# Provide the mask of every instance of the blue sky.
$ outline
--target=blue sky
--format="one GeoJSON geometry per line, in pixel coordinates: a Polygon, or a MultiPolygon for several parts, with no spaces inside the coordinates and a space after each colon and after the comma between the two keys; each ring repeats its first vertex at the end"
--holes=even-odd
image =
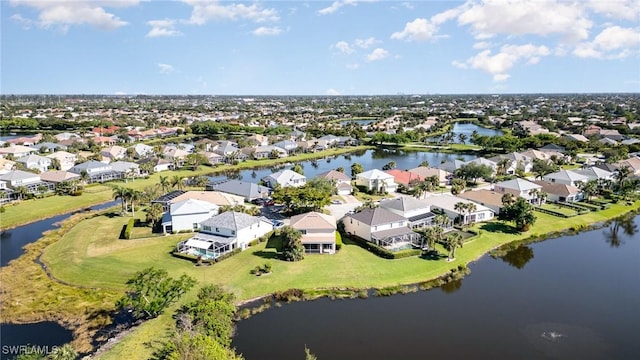
{"type": "Polygon", "coordinates": [[[171,1],[111,0],[2,0],[1,5],[1,34],[0,93],[5,94],[198,94],[229,95],[382,95],[403,94],[640,92],[640,0],[583,0],[574,2],[550,0],[390,1],[256,1],[250,2],[195,0],[171,1]]]}

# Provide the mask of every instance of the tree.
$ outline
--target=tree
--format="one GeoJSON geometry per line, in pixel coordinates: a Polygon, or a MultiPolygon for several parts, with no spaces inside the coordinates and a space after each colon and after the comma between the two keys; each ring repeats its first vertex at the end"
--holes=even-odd
{"type": "Polygon", "coordinates": [[[396,166],[396,162],[394,161],[390,161],[389,163],[385,164],[382,168],[382,170],[390,170],[395,168],[396,166]]]}
{"type": "Polygon", "coordinates": [[[427,160],[422,161],[419,165],[421,167],[429,167],[430,165],[429,161],[427,160]]]}
{"type": "Polygon", "coordinates": [[[546,175],[557,171],[558,166],[549,162],[538,159],[534,159],[532,167],[532,172],[535,176],[536,179],[542,179],[546,175]]]}
{"type": "Polygon", "coordinates": [[[455,176],[463,179],[467,181],[472,180],[474,184],[477,184],[477,179],[480,178],[486,179],[492,176],[493,170],[490,166],[483,164],[468,163],[468,164],[463,165],[455,171],[455,176]]]}
{"type": "Polygon", "coordinates": [[[496,171],[498,176],[503,176],[507,174],[508,169],[511,165],[512,161],[507,158],[503,158],[497,162],[497,167],[496,171]]]}
{"type": "Polygon", "coordinates": [[[534,188],[529,190],[528,195],[532,197],[536,202],[538,205],[542,205],[541,204],[540,200],[541,190],[534,188]]]}
{"type": "Polygon", "coordinates": [[[143,193],[139,191],[131,189],[129,189],[129,199],[131,206],[132,213],[132,217],[135,217],[135,204],[140,202],[143,198],[143,193]]]}
{"type": "Polygon", "coordinates": [[[583,191],[589,201],[591,197],[597,195],[598,191],[598,184],[597,180],[593,179],[594,180],[589,180],[585,182],[581,182],[578,184],[581,191],[583,191]]]}
{"type": "Polygon", "coordinates": [[[465,219],[464,214],[466,211],[466,203],[462,202],[458,202],[454,204],[454,210],[459,213],[460,219],[460,223],[463,224],[466,222],[465,219]]]}
{"type": "Polygon", "coordinates": [[[185,181],[184,177],[178,175],[174,175],[171,179],[171,186],[179,190],[183,190],[185,186],[185,181]]]}
{"type": "Polygon", "coordinates": [[[501,199],[503,206],[507,206],[512,205],[515,201],[516,200],[514,195],[510,193],[504,193],[501,199]]]}
{"type": "Polygon", "coordinates": [[[459,133],[458,135],[458,139],[461,144],[465,144],[468,138],[466,134],[462,133],[459,133]]]}
{"type": "Polygon", "coordinates": [[[136,273],[133,278],[129,279],[126,283],[127,287],[127,292],[116,304],[117,308],[124,310],[131,309],[135,318],[144,319],[154,318],[161,314],[165,309],[176,301],[196,284],[196,280],[184,274],[177,279],[169,278],[167,270],[150,267],[136,273]]]}
{"type": "Polygon", "coordinates": [[[158,222],[162,219],[163,213],[163,208],[161,204],[157,203],[152,204],[146,208],[146,222],[151,224],[153,228],[154,227],[157,226],[158,222]]]}
{"type": "Polygon", "coordinates": [[[192,178],[191,183],[197,187],[201,188],[205,188],[209,180],[206,176],[204,176],[200,175],[202,176],[197,176],[192,178]]]}
{"type": "Polygon", "coordinates": [[[301,241],[302,236],[301,232],[289,226],[282,227],[281,233],[283,244],[283,253],[282,253],[284,260],[291,261],[299,261],[304,259],[304,247],[301,241]]]}
{"type": "Polygon", "coordinates": [[[186,163],[190,165],[193,171],[197,170],[198,166],[207,162],[207,159],[202,154],[196,153],[193,153],[186,155],[185,158],[186,163]]]}
{"type": "Polygon", "coordinates": [[[217,342],[225,346],[229,346],[234,333],[233,320],[236,312],[236,308],[233,302],[235,296],[225,292],[217,285],[207,285],[199,290],[197,300],[182,306],[177,312],[176,317],[179,322],[177,326],[182,329],[193,329],[207,336],[211,337],[217,342]]]}
{"type": "Polygon", "coordinates": [[[500,214],[501,219],[514,222],[518,231],[522,232],[526,231],[535,223],[537,219],[534,214],[533,206],[523,198],[519,197],[516,201],[508,205],[504,206],[500,214]]]}
{"type": "Polygon", "coordinates": [[[343,173],[345,173],[345,171],[344,167],[339,167],[335,169],[337,170],[336,171],[343,173]]]}
{"type": "Polygon", "coordinates": [[[168,342],[164,344],[162,348],[155,352],[152,359],[157,360],[240,360],[243,359],[233,352],[234,351],[225,347],[213,338],[201,333],[189,331],[176,331],[168,342]]]}
{"type": "Polygon", "coordinates": [[[351,166],[351,176],[354,177],[358,174],[363,172],[364,170],[364,169],[360,163],[354,162],[351,166]]]}
{"type": "Polygon", "coordinates": [[[452,181],[451,190],[452,195],[457,195],[463,192],[465,188],[466,184],[465,180],[458,178],[454,178],[452,181]]]}
{"type": "Polygon", "coordinates": [[[312,353],[311,353],[310,349],[308,349],[305,345],[305,360],[318,360],[316,356],[312,353]]]}
{"type": "Polygon", "coordinates": [[[78,354],[73,347],[69,344],[64,344],[63,346],[54,348],[47,358],[47,359],[52,360],[73,360],[78,358],[78,354]]]}
{"type": "Polygon", "coordinates": [[[300,163],[296,163],[291,169],[293,171],[301,175],[304,175],[304,171],[303,167],[300,163]]]}
{"type": "MultiPolygon", "coordinates": [[[[464,209],[467,214],[468,215],[469,215],[477,210],[477,207],[475,203],[470,202],[465,204],[464,209]]],[[[469,222],[470,216],[466,216],[465,219],[464,225],[469,225],[469,222]]]]}
{"type": "Polygon", "coordinates": [[[448,260],[450,261],[455,260],[455,252],[458,247],[462,248],[463,246],[463,240],[462,236],[459,232],[455,232],[446,236],[445,241],[445,248],[449,251],[448,260]]]}
{"type": "Polygon", "coordinates": [[[168,177],[169,176],[161,176],[159,177],[159,181],[158,183],[163,193],[167,193],[171,187],[172,185],[169,180],[168,177]]]}
{"type": "Polygon", "coordinates": [[[127,203],[129,198],[130,190],[129,188],[122,187],[118,186],[114,186],[112,192],[113,199],[116,200],[120,199],[121,201],[122,211],[121,209],[122,214],[126,213],[127,211],[127,203]]]}

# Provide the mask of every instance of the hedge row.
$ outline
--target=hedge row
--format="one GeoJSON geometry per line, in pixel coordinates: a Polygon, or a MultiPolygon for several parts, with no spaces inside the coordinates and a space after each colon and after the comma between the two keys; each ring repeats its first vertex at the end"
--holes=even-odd
{"type": "Polygon", "coordinates": [[[135,218],[134,220],[133,218],[129,220],[126,226],[124,233],[124,238],[127,239],[131,239],[131,234],[135,224],[135,218]]]}
{"type": "Polygon", "coordinates": [[[535,206],[532,208],[536,211],[559,217],[566,218],[572,217],[577,215],[578,214],[569,215],[562,213],[558,212],[548,209],[535,206]]]}
{"type": "Polygon", "coordinates": [[[577,211],[580,215],[588,213],[590,210],[585,207],[576,204],[570,203],[559,202],[555,202],[553,203],[561,207],[571,209],[577,211]]]}
{"type": "Polygon", "coordinates": [[[343,245],[342,238],[341,234],[337,231],[336,230],[335,234],[336,250],[340,250],[341,249],[343,245]]]}

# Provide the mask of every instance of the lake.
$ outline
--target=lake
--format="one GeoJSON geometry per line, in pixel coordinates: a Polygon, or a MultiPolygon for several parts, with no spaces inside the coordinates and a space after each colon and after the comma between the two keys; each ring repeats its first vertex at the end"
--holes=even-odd
{"type": "Polygon", "coordinates": [[[473,273],[460,282],[438,289],[388,297],[371,297],[367,299],[337,300],[326,299],[288,304],[270,309],[238,323],[233,346],[248,359],[303,359],[305,345],[320,359],[423,359],[428,358],[477,359],[638,359],[640,352],[637,330],[640,323],[640,260],[639,216],[625,222],[614,223],[605,228],[549,240],[520,248],[499,259],[486,256],[470,266],[473,273]]]}
{"type": "MultiPolygon", "coordinates": [[[[499,130],[482,127],[477,125],[473,123],[455,122],[452,129],[454,136],[452,143],[460,143],[458,136],[460,134],[464,134],[467,138],[466,143],[469,144],[473,133],[475,130],[479,135],[490,136],[502,136],[503,132],[499,130]]],[[[441,137],[436,137],[431,140],[437,141],[441,137]]]]}
{"type": "MultiPolygon", "coordinates": [[[[424,161],[428,161],[431,166],[435,165],[448,161],[459,159],[466,161],[475,159],[477,156],[465,154],[454,154],[433,152],[415,151],[407,151],[396,149],[371,149],[338,156],[331,158],[320,159],[313,161],[307,161],[299,162],[303,167],[305,176],[309,179],[314,178],[318,174],[341,167],[345,168],[345,173],[350,174],[350,168],[353,163],[358,163],[362,165],[365,171],[367,171],[375,168],[380,169],[386,164],[392,161],[396,162],[396,168],[405,170],[419,166],[424,161]]],[[[274,168],[252,169],[235,172],[227,176],[247,181],[257,182],[264,177],[271,174],[276,171],[274,168]]],[[[224,174],[211,176],[212,181],[224,179],[224,174]]],[[[290,169],[293,165],[289,165],[282,168],[290,169]]]]}

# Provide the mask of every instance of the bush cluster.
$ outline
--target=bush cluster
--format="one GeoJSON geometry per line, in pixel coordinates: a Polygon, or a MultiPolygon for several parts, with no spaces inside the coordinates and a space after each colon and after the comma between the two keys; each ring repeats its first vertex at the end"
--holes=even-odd
{"type": "Polygon", "coordinates": [[[124,233],[124,238],[127,239],[131,239],[131,234],[135,224],[135,219],[130,219],[127,224],[124,233]]]}

